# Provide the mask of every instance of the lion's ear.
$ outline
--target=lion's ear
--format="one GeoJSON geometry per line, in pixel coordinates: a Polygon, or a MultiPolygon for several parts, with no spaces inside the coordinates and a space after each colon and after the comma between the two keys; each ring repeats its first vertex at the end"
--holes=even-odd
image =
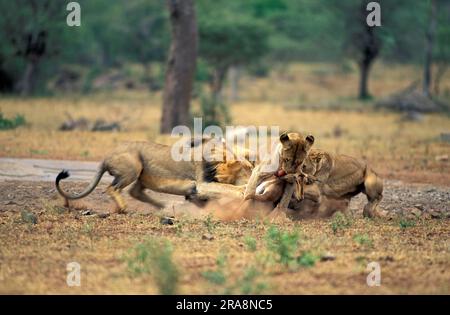
{"type": "Polygon", "coordinates": [[[313,145],[315,140],[313,135],[309,134],[305,139],[309,144],[311,146],[313,145]]]}
{"type": "Polygon", "coordinates": [[[281,143],[283,143],[283,144],[289,141],[289,137],[287,132],[283,132],[280,136],[279,138],[281,143]]]}

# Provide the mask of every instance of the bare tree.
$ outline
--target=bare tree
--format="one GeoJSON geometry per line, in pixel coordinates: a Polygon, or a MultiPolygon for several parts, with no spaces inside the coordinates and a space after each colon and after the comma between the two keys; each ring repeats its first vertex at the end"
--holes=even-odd
{"type": "Polygon", "coordinates": [[[426,96],[430,96],[431,76],[432,76],[431,72],[432,60],[433,47],[436,29],[437,19],[437,0],[432,0],[430,6],[429,21],[428,28],[426,33],[425,46],[425,59],[424,66],[423,89],[423,94],[426,96]]]}
{"type": "Polygon", "coordinates": [[[163,98],[163,109],[160,129],[161,133],[170,133],[173,127],[179,125],[189,125],[190,119],[190,114],[189,110],[190,106],[191,94],[196,65],[197,49],[197,40],[198,36],[194,2],[193,0],[167,0],[170,16],[172,39],[167,65],[164,91],[163,98]]]}

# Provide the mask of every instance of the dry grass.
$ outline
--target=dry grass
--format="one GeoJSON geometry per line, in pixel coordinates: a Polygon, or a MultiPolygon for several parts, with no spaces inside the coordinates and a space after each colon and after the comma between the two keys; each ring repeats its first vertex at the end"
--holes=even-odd
{"type": "Polygon", "coordinates": [[[330,251],[336,258],[332,261],[317,261],[310,267],[304,262],[296,267],[288,267],[277,262],[267,245],[266,238],[270,225],[262,222],[241,221],[224,223],[216,222],[212,233],[214,237],[213,241],[202,240],[202,235],[209,232],[204,219],[183,218],[172,226],[160,224],[158,217],[135,213],[131,215],[113,215],[105,219],[69,213],[58,214],[43,210],[39,216],[39,222],[36,226],[20,222],[20,214],[0,215],[0,242],[2,265],[0,272],[0,293],[66,293],[70,294],[91,293],[119,293],[154,294],[159,292],[152,274],[133,274],[126,265],[132,248],[150,238],[170,241],[174,251],[173,260],[180,274],[176,292],[183,294],[221,294],[227,292],[240,294],[244,292],[257,293],[300,294],[304,293],[375,294],[393,293],[398,294],[449,294],[450,256],[447,237],[449,231],[447,220],[417,221],[414,227],[402,229],[397,221],[385,222],[359,219],[354,219],[351,225],[334,234],[330,226],[330,220],[316,220],[299,223],[288,222],[277,227],[284,231],[300,233],[299,247],[291,253],[295,256],[307,251],[313,257],[319,257],[330,251]],[[367,264],[372,261],[380,262],[382,275],[380,288],[366,286],[367,264]],[[81,264],[81,287],[66,286],[66,265],[74,261],[81,264]],[[219,270],[215,260],[225,254],[227,258],[221,270],[225,283],[214,284],[205,278],[204,272],[219,270]],[[260,274],[246,283],[241,279],[250,267],[260,274]],[[245,242],[250,236],[256,240],[256,251],[248,249],[245,242]],[[361,234],[370,239],[370,244],[358,242],[361,234]],[[258,285],[266,289],[255,292],[258,285]]]}
{"type": "MultiPolygon", "coordinates": [[[[371,110],[371,102],[361,103],[352,98],[358,80],[356,72],[343,72],[338,66],[322,64],[302,64],[275,71],[267,78],[259,79],[241,78],[241,100],[230,105],[234,125],[261,125],[278,126],[283,130],[310,132],[316,136],[316,147],[365,158],[385,177],[417,182],[444,184],[450,183],[450,162],[436,161],[436,157],[450,154],[450,145],[439,140],[440,133],[450,132],[450,116],[443,114],[426,115],[423,120],[418,122],[402,121],[400,114],[371,110]],[[303,109],[318,104],[321,110],[303,109]],[[340,130],[341,136],[336,137],[334,130],[340,130]],[[330,107],[347,110],[326,109],[330,107]]],[[[0,108],[8,118],[18,113],[25,115],[29,125],[15,130],[0,132],[0,156],[90,160],[99,160],[119,142],[133,140],[148,140],[170,144],[174,139],[159,134],[161,95],[135,91],[124,91],[87,96],[72,96],[49,98],[17,99],[0,99],[0,108]],[[65,132],[57,131],[59,125],[67,119],[66,112],[76,118],[85,117],[92,119],[103,118],[110,121],[121,121],[125,131],[118,133],[84,132],[65,132]]],[[[418,67],[375,64],[371,81],[371,91],[380,98],[403,88],[420,77],[421,71],[418,67]]],[[[450,91],[450,73],[443,80],[441,91],[450,91]]],[[[199,105],[194,101],[194,111],[199,105]]]]}
{"type": "MultiPolygon", "coordinates": [[[[416,294],[450,294],[449,219],[418,219],[412,225],[408,222],[361,219],[360,213],[354,215],[348,227],[332,219],[286,222],[277,226],[280,230],[299,233],[299,244],[292,257],[303,255],[300,265],[287,267],[278,263],[265,242],[270,224],[258,221],[217,222],[202,218],[188,216],[177,218],[175,225],[162,225],[157,216],[140,203],[138,210],[125,215],[112,214],[105,219],[62,210],[50,183],[32,183],[27,186],[12,183],[7,195],[24,196],[21,204],[9,205],[5,195],[0,206],[0,293],[159,293],[154,275],[145,273],[137,275],[129,270],[130,249],[150,238],[170,241],[173,247],[173,259],[180,273],[176,292],[189,294],[258,293],[300,294],[309,293],[416,294]],[[66,282],[66,265],[73,261],[81,263],[81,287],[67,287],[66,282]],[[367,264],[372,261],[380,262],[382,275],[380,288],[366,286],[367,264]],[[19,209],[23,209],[37,214],[38,224],[23,223],[19,209]],[[316,258],[330,251],[337,259],[330,261],[316,261],[312,267],[306,267],[316,258]],[[215,239],[210,241],[201,239],[205,233],[211,233],[215,239]],[[223,256],[228,257],[220,265],[216,261],[223,256]]],[[[314,133],[317,147],[366,158],[383,177],[442,185],[450,185],[450,165],[448,161],[437,161],[436,156],[450,154],[450,144],[439,141],[440,132],[450,132],[450,117],[440,115],[426,115],[421,122],[402,122],[398,114],[372,111],[370,102],[362,104],[351,98],[356,88],[357,77],[355,72],[346,73],[332,65],[299,65],[276,72],[266,79],[242,79],[241,100],[230,106],[234,125],[278,125],[282,129],[314,133]],[[306,110],[296,105],[317,104],[323,105],[344,104],[349,110],[306,110]],[[341,129],[342,135],[335,136],[334,128],[341,129]]],[[[0,132],[0,156],[89,160],[99,160],[119,142],[131,140],[150,140],[169,144],[173,139],[158,134],[160,114],[160,95],[141,92],[117,92],[93,96],[20,99],[0,98],[0,110],[9,117],[19,113],[25,115],[29,125],[14,130],[0,132]],[[69,132],[57,131],[58,126],[66,119],[65,111],[76,117],[103,118],[123,121],[125,131],[119,133],[69,132]]],[[[376,64],[371,81],[371,91],[378,96],[385,96],[406,86],[413,80],[420,77],[420,69],[408,66],[387,66],[376,64]]],[[[96,206],[102,208],[107,198],[97,191],[93,196],[96,206]]],[[[446,77],[442,90],[449,89],[450,79],[446,77]]]]}

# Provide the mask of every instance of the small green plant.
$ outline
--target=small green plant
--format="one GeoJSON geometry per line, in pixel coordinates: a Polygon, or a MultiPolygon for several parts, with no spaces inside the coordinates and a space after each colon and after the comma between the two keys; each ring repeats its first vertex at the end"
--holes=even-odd
{"type": "Polygon", "coordinates": [[[366,234],[356,234],[353,238],[355,242],[363,246],[371,247],[373,246],[373,242],[371,238],[366,234]]]}
{"type": "Polygon", "coordinates": [[[257,278],[261,276],[261,272],[254,266],[251,266],[245,269],[244,274],[231,283],[228,280],[226,269],[227,263],[227,254],[222,250],[217,257],[216,262],[216,270],[209,270],[201,273],[202,277],[215,286],[221,286],[224,294],[234,294],[238,292],[241,294],[260,294],[268,287],[266,283],[257,281],[257,278]]]}
{"type": "Polygon", "coordinates": [[[93,224],[91,223],[85,223],[82,228],[82,233],[89,237],[91,241],[92,241],[95,236],[95,228],[93,224]]]}
{"type": "Polygon", "coordinates": [[[341,213],[338,212],[332,219],[330,226],[334,234],[335,234],[340,230],[342,230],[351,226],[351,220],[341,213]]]}
{"type": "Polygon", "coordinates": [[[153,239],[150,239],[137,245],[131,250],[131,254],[127,258],[128,267],[129,271],[135,275],[146,274],[151,274],[161,294],[167,295],[171,294],[175,294],[178,282],[179,273],[177,268],[172,259],[172,245],[167,241],[161,241],[153,239]]]}
{"type": "Polygon", "coordinates": [[[176,234],[179,238],[180,237],[183,235],[183,229],[185,225],[185,222],[181,220],[180,220],[176,222],[175,227],[176,234]]]}
{"type": "Polygon", "coordinates": [[[255,238],[250,236],[246,236],[244,240],[246,246],[248,250],[252,252],[256,251],[257,247],[257,243],[255,238]]]}
{"type": "Polygon", "coordinates": [[[221,270],[210,270],[203,272],[202,275],[206,280],[213,284],[220,285],[221,285],[225,284],[226,280],[226,277],[223,271],[221,270]]]}
{"type": "Polygon", "coordinates": [[[212,233],[216,227],[219,223],[218,222],[214,222],[211,214],[210,215],[209,213],[204,222],[204,224],[207,229],[209,233],[212,233]]]}
{"type": "Polygon", "coordinates": [[[295,261],[295,253],[297,249],[299,240],[299,236],[298,232],[292,232],[292,233],[280,231],[276,226],[272,226],[268,229],[266,237],[267,245],[268,249],[276,254],[278,262],[287,266],[291,263],[295,261]]]}
{"type": "Polygon", "coordinates": [[[38,223],[38,219],[36,215],[35,214],[31,212],[26,210],[22,210],[21,213],[21,218],[22,222],[27,223],[30,225],[34,224],[33,225],[38,223]]]}
{"type": "Polygon", "coordinates": [[[0,112],[0,130],[7,130],[14,129],[18,127],[26,124],[25,116],[17,114],[13,119],[8,119],[2,115],[4,114],[0,112]]]}
{"type": "Polygon", "coordinates": [[[413,227],[417,224],[416,223],[414,220],[402,219],[399,221],[399,225],[401,229],[405,229],[408,228],[413,227]]]}
{"type": "Polygon", "coordinates": [[[222,251],[221,251],[217,257],[216,260],[216,266],[217,266],[216,270],[209,270],[202,273],[202,276],[208,281],[213,284],[218,285],[222,285],[226,283],[226,277],[224,271],[227,261],[227,257],[226,252],[222,251]]]}
{"type": "Polygon", "coordinates": [[[314,266],[318,259],[318,257],[307,251],[303,252],[302,251],[301,255],[297,257],[297,262],[299,266],[306,267],[310,267],[314,266]]]}
{"type": "Polygon", "coordinates": [[[261,276],[261,272],[254,266],[249,266],[245,271],[243,276],[236,282],[236,286],[239,290],[241,294],[249,295],[250,294],[260,294],[264,292],[268,287],[267,283],[257,281],[257,278],[261,276]]]}

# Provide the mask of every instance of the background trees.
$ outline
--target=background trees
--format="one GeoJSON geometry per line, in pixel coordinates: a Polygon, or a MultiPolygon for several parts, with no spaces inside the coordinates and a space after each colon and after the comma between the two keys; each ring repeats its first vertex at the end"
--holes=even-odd
{"type": "Polygon", "coordinates": [[[163,99],[163,107],[160,132],[162,133],[170,133],[173,127],[180,125],[190,125],[190,102],[197,57],[197,26],[195,9],[193,0],[168,0],[167,4],[170,16],[172,39],[167,63],[166,76],[163,99]]]}
{"type": "Polygon", "coordinates": [[[50,0],[20,0],[16,1],[2,1],[0,4],[0,12],[2,12],[0,20],[0,36],[2,44],[0,50],[0,81],[4,82],[2,90],[14,89],[18,93],[22,95],[28,95],[33,92],[36,84],[38,71],[46,71],[41,69],[41,63],[47,59],[58,55],[62,49],[65,41],[63,28],[65,21],[65,11],[64,1],[58,0],[54,1],[50,0]]]}
{"type": "MultiPolygon", "coordinates": [[[[444,0],[380,0],[382,27],[367,27],[366,22],[368,0],[329,1],[325,0],[194,0],[187,2],[197,9],[198,29],[198,57],[193,59],[193,49],[183,44],[170,49],[170,43],[178,34],[170,25],[174,20],[164,0],[111,1],[107,0],[80,0],[82,20],[82,27],[68,27],[65,23],[67,0],[19,0],[0,3],[0,91],[25,95],[54,92],[49,87],[69,66],[76,74],[84,92],[92,90],[94,79],[114,70],[126,76],[136,72],[140,73],[132,79],[154,91],[178,80],[165,78],[171,71],[171,61],[177,53],[191,56],[185,78],[189,77],[197,59],[195,82],[208,82],[210,98],[218,101],[229,69],[238,66],[242,72],[263,75],[280,65],[285,68],[292,62],[323,62],[339,64],[355,63],[360,74],[360,83],[355,88],[355,97],[364,98],[370,97],[370,68],[378,60],[388,63],[396,62],[416,64],[424,67],[423,87],[426,94],[440,94],[439,84],[448,66],[450,52],[449,29],[450,3],[444,0]]],[[[188,116],[187,102],[179,100],[189,94],[183,91],[183,97],[170,96],[166,88],[164,109],[169,99],[178,102],[175,108],[181,112],[170,119],[174,121],[185,121],[188,116]]],[[[185,6],[177,1],[168,1],[169,6],[185,6]]],[[[178,41],[188,40],[180,35],[178,41]]],[[[166,113],[162,121],[168,121],[166,113]]],[[[72,91],[80,92],[73,86],[72,91]]]]}

